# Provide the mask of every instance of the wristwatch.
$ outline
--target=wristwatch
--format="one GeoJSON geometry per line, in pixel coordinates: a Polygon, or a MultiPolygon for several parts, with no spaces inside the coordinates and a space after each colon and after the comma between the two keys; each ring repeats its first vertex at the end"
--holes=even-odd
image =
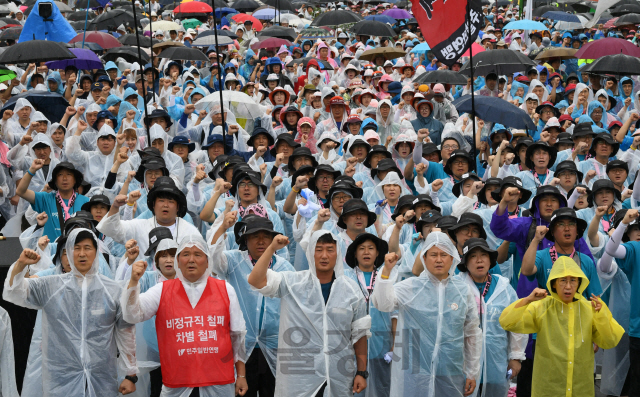
{"type": "Polygon", "coordinates": [[[138,379],[137,375],[128,375],[124,378],[130,381],[135,384],[137,383],[138,379]]]}
{"type": "Polygon", "coordinates": [[[369,374],[370,373],[366,370],[364,371],[358,371],[356,372],[356,376],[358,376],[358,375],[362,377],[366,380],[368,378],[369,374]]]}

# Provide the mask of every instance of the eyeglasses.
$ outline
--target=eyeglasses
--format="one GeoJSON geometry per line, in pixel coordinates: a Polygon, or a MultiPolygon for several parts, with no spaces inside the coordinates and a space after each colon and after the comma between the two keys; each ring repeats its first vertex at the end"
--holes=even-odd
{"type": "Polygon", "coordinates": [[[347,195],[343,195],[337,196],[337,195],[332,197],[332,201],[343,202],[345,202],[352,198],[351,197],[347,195]]]}
{"type": "Polygon", "coordinates": [[[239,188],[243,189],[248,187],[249,188],[257,187],[257,185],[251,182],[240,182],[238,185],[239,188]]]}
{"type": "Polygon", "coordinates": [[[592,114],[601,114],[604,112],[600,109],[596,109],[592,111],[592,114]]]}
{"type": "Polygon", "coordinates": [[[550,110],[544,110],[540,113],[543,114],[551,114],[554,112],[550,110]]]}
{"type": "Polygon", "coordinates": [[[558,227],[563,228],[571,227],[575,227],[577,226],[577,222],[573,221],[568,221],[570,222],[559,222],[557,225],[558,227]]]}
{"type": "Polygon", "coordinates": [[[441,149],[448,150],[457,150],[459,147],[456,145],[446,145],[441,147],[443,148],[441,149]]]}
{"type": "Polygon", "coordinates": [[[556,282],[558,286],[563,287],[567,285],[568,284],[572,286],[576,286],[579,284],[579,280],[577,279],[572,279],[568,280],[564,279],[557,279],[556,282]]]}
{"type": "Polygon", "coordinates": [[[324,180],[322,181],[329,180],[334,180],[334,176],[332,175],[320,175],[315,177],[319,180],[324,180]]]}

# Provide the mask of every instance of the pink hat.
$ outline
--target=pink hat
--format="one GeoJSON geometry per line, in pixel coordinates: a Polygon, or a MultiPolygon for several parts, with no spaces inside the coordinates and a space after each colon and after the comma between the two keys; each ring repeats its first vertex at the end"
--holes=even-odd
{"type": "Polygon", "coordinates": [[[435,84],[435,87],[434,85],[433,90],[434,94],[443,94],[445,93],[445,89],[443,85],[444,84],[437,83],[439,84],[435,84]]]}
{"type": "Polygon", "coordinates": [[[364,139],[367,141],[371,139],[377,139],[379,142],[380,138],[380,137],[378,133],[372,130],[367,130],[364,135],[364,139]]]}

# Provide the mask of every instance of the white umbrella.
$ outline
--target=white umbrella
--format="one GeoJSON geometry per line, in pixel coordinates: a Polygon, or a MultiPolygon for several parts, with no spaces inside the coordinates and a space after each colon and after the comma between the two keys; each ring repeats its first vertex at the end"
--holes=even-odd
{"type": "MultiPolygon", "coordinates": [[[[192,46],[205,46],[216,45],[215,37],[213,34],[208,36],[200,37],[195,40],[192,44],[192,46]]],[[[234,44],[233,40],[229,36],[218,35],[218,45],[221,46],[234,44]]]]}
{"type": "MultiPolygon", "coordinates": [[[[222,91],[224,108],[229,112],[230,111],[237,117],[250,119],[262,117],[266,112],[266,107],[257,104],[254,99],[243,92],[226,90],[222,91]]],[[[196,104],[196,110],[208,110],[215,104],[220,104],[220,92],[214,92],[199,100],[196,104]]]]}
{"type": "Polygon", "coordinates": [[[162,20],[164,21],[158,21],[144,27],[143,31],[149,31],[150,26],[153,28],[154,32],[158,30],[166,31],[169,30],[179,30],[180,26],[182,26],[177,23],[172,21],[166,21],[162,20]]]}
{"type": "Polygon", "coordinates": [[[572,22],[560,21],[554,26],[558,30],[568,30],[581,29],[585,28],[589,20],[586,18],[582,16],[577,16],[577,18],[581,21],[580,23],[576,22],[572,22]]]}

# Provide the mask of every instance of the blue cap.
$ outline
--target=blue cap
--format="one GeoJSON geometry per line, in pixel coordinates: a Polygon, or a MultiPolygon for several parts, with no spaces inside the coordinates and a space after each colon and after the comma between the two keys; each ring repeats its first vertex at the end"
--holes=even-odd
{"type": "Polygon", "coordinates": [[[185,136],[177,136],[173,138],[173,140],[168,144],[168,148],[171,152],[172,151],[175,144],[185,145],[188,146],[188,152],[190,153],[194,151],[195,149],[195,143],[190,142],[189,140],[190,139],[185,136]]]}
{"type": "Polygon", "coordinates": [[[207,139],[206,144],[202,145],[202,149],[207,149],[217,142],[223,143],[223,136],[220,134],[212,134],[207,137],[207,139]]]}

